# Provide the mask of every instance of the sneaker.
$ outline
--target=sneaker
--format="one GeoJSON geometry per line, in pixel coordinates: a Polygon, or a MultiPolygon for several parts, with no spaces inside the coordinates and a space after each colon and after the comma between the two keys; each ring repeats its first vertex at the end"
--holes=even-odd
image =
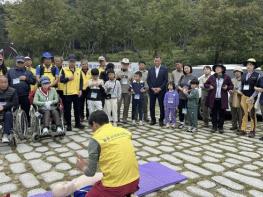
{"type": "Polygon", "coordinates": [[[248,135],[249,138],[254,138],[255,136],[255,131],[250,131],[248,135]]]}
{"type": "Polygon", "coordinates": [[[134,120],[132,120],[132,124],[135,125],[136,123],[136,121],[134,120]]]}
{"type": "Polygon", "coordinates": [[[47,135],[49,132],[48,128],[44,128],[42,131],[42,135],[47,135]]]}
{"type": "Polygon", "coordinates": [[[67,126],[67,131],[72,131],[72,127],[71,126],[67,126]]]}
{"type": "Polygon", "coordinates": [[[139,124],[141,126],[143,126],[143,123],[140,119],[139,124]]]}
{"type": "Polygon", "coordinates": [[[159,122],[159,126],[162,127],[164,126],[164,124],[161,120],[161,122],[159,122]]]}
{"type": "Polygon", "coordinates": [[[212,133],[215,133],[217,131],[217,127],[215,127],[213,126],[211,130],[212,133]]]}
{"type": "Polygon", "coordinates": [[[2,143],[9,143],[9,136],[7,134],[3,134],[2,141],[2,143]]]}
{"type": "Polygon", "coordinates": [[[262,137],[260,138],[258,139],[262,141],[263,141],[263,137],[262,137]]]}
{"type": "Polygon", "coordinates": [[[156,123],[156,121],[152,121],[151,120],[150,125],[155,125],[156,123]]]}
{"type": "Polygon", "coordinates": [[[115,121],[113,124],[114,127],[117,127],[117,123],[115,121]]]}
{"type": "Polygon", "coordinates": [[[192,131],[190,132],[194,132],[192,133],[197,132],[197,128],[192,128],[192,131]]]}
{"type": "Polygon", "coordinates": [[[193,128],[189,126],[187,130],[187,132],[192,132],[192,130],[193,128]]]}
{"type": "Polygon", "coordinates": [[[56,129],[57,133],[63,133],[63,131],[61,127],[57,127],[57,131],[56,129]]]}
{"type": "Polygon", "coordinates": [[[237,131],[237,135],[244,136],[247,134],[245,131],[241,130],[238,132],[237,131]]]}
{"type": "Polygon", "coordinates": [[[179,127],[179,129],[183,129],[184,128],[184,124],[180,124],[179,127]]]}
{"type": "Polygon", "coordinates": [[[170,126],[170,124],[168,122],[166,125],[166,128],[169,128],[170,126]]]}
{"type": "Polygon", "coordinates": [[[176,124],[172,124],[172,128],[176,128],[176,124]]]}
{"type": "Polygon", "coordinates": [[[220,134],[223,134],[224,133],[224,129],[223,128],[219,128],[218,130],[220,134]]]}

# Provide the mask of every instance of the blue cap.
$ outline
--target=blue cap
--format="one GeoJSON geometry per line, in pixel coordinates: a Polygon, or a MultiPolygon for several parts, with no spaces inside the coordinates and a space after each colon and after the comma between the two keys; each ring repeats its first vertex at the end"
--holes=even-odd
{"type": "Polygon", "coordinates": [[[54,57],[53,56],[50,52],[43,52],[42,54],[42,58],[50,59],[54,57]]]}
{"type": "Polygon", "coordinates": [[[76,57],[75,54],[70,54],[68,57],[68,61],[76,61],[76,57]]]}
{"type": "Polygon", "coordinates": [[[24,56],[16,56],[16,63],[21,62],[23,62],[24,64],[25,60],[24,56]]]}
{"type": "Polygon", "coordinates": [[[46,76],[42,76],[40,80],[40,83],[43,84],[50,84],[51,83],[49,78],[46,76]]]}

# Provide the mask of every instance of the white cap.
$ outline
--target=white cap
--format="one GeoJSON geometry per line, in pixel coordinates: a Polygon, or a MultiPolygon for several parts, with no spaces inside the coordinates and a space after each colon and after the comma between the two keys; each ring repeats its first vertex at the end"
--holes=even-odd
{"type": "Polygon", "coordinates": [[[125,64],[129,64],[130,63],[128,58],[123,58],[121,62],[121,63],[125,64]]]}
{"type": "Polygon", "coordinates": [[[233,70],[233,72],[239,71],[239,72],[243,73],[243,70],[241,66],[236,66],[233,70]]]}
{"type": "Polygon", "coordinates": [[[99,56],[98,61],[106,61],[105,57],[103,56],[99,56]]]}

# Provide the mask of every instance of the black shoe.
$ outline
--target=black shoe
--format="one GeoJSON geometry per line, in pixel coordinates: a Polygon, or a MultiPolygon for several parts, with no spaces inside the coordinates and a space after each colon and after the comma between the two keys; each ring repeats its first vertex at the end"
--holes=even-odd
{"type": "Polygon", "coordinates": [[[159,122],[159,126],[162,127],[164,126],[164,124],[161,120],[161,122],[159,122]]]}
{"type": "Polygon", "coordinates": [[[217,131],[217,127],[212,127],[211,132],[214,133],[217,131]]]}
{"type": "Polygon", "coordinates": [[[237,131],[237,135],[244,136],[246,135],[246,132],[241,130],[238,132],[237,131]]]}
{"type": "Polygon", "coordinates": [[[235,127],[231,127],[230,130],[237,130],[239,128],[235,127]]]}
{"type": "Polygon", "coordinates": [[[78,125],[76,125],[75,128],[82,129],[86,128],[85,127],[84,125],[80,124],[78,125]]]}
{"type": "Polygon", "coordinates": [[[72,127],[71,126],[67,126],[67,131],[72,131],[72,127]]]}
{"type": "Polygon", "coordinates": [[[149,121],[149,119],[143,119],[145,120],[143,121],[148,123],[149,121]]]}
{"type": "Polygon", "coordinates": [[[222,128],[220,128],[218,129],[220,134],[223,134],[224,133],[224,129],[222,128]]]}
{"type": "Polygon", "coordinates": [[[209,125],[209,123],[208,122],[204,122],[203,126],[206,127],[210,126],[209,125]]]}
{"type": "Polygon", "coordinates": [[[255,136],[255,131],[250,131],[248,135],[249,138],[254,138],[255,136]]]}
{"type": "Polygon", "coordinates": [[[155,121],[151,121],[150,124],[151,125],[155,125],[157,123],[155,121]]]}
{"type": "Polygon", "coordinates": [[[260,138],[258,139],[262,141],[263,141],[263,137],[262,137],[260,138]]]}

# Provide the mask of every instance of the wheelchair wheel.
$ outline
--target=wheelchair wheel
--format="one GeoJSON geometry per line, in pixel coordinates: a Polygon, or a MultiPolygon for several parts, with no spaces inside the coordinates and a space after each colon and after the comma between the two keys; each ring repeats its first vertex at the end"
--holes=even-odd
{"type": "Polygon", "coordinates": [[[15,130],[20,140],[22,140],[26,138],[27,138],[28,132],[28,123],[26,113],[22,110],[20,108],[16,114],[15,124],[16,126],[16,130],[15,130]]]}
{"type": "Polygon", "coordinates": [[[37,133],[33,133],[32,137],[32,141],[35,142],[37,142],[39,139],[40,138],[38,134],[37,133]]]}

